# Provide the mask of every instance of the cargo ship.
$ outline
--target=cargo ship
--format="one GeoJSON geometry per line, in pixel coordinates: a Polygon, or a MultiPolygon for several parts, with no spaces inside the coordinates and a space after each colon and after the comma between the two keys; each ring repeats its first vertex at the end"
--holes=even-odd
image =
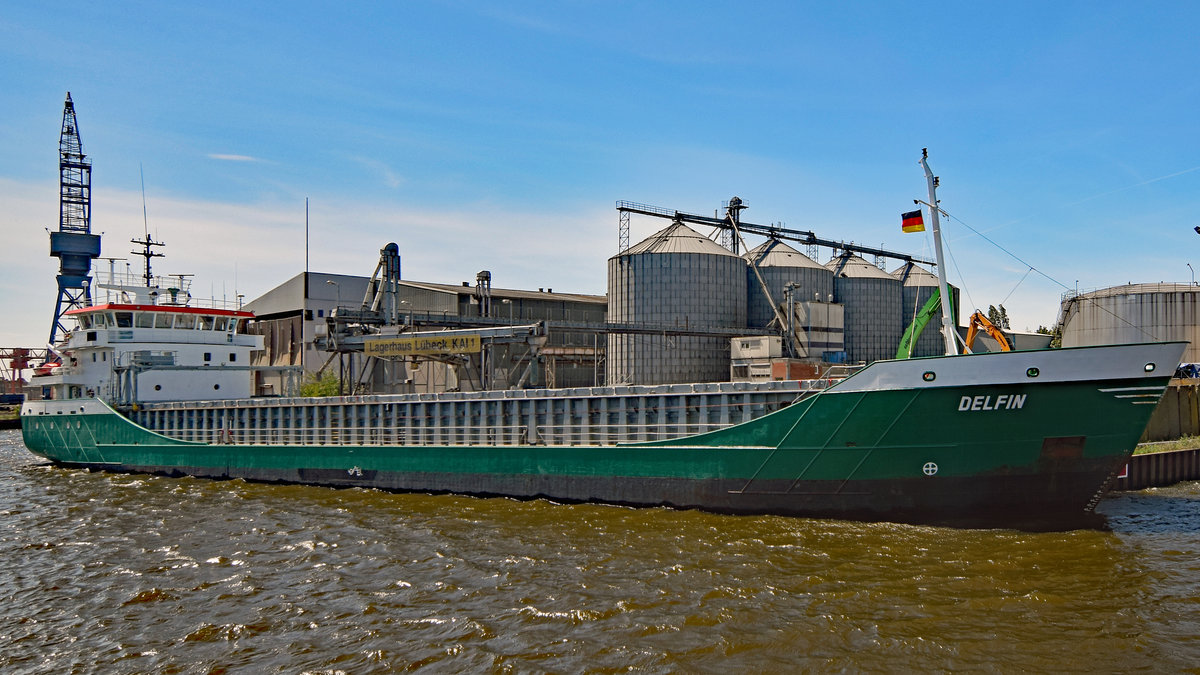
{"type": "MultiPolygon", "coordinates": [[[[263,338],[244,332],[251,313],[235,308],[197,306],[176,283],[168,287],[151,277],[148,258],[144,283],[112,278],[100,284],[107,299],[65,313],[79,325],[56,347],[62,362],[35,377],[46,396],[22,405],[23,442],[32,452],[62,466],[99,470],[423,492],[701,509],[732,514],[762,514],[991,527],[1071,527],[1084,523],[1136,445],[1187,344],[1176,342],[960,354],[948,316],[942,320],[947,355],[876,361],[847,377],[766,383],[712,383],[299,398],[251,398],[247,363],[263,338]]],[[[937,209],[930,208],[942,271],[937,209]]],[[[933,205],[935,183],[923,158],[933,205]]]]}

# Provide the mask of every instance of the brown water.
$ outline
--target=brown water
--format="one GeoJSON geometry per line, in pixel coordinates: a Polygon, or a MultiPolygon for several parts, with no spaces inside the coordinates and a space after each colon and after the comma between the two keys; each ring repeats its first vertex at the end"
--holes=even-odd
{"type": "Polygon", "coordinates": [[[1200,671],[1200,483],[1111,497],[1101,503],[1113,532],[1023,533],[813,520],[454,497],[90,473],[46,466],[22,447],[18,431],[0,433],[0,673],[596,672],[981,671],[1200,671]]]}

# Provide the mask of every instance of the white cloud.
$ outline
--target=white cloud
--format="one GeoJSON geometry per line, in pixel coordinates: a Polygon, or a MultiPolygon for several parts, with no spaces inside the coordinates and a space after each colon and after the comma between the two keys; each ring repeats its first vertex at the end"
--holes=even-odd
{"type": "Polygon", "coordinates": [[[211,153],[207,155],[211,159],[224,161],[245,162],[260,162],[264,160],[258,158],[246,155],[211,153]]]}
{"type": "Polygon", "coordinates": [[[405,182],[405,178],[400,174],[395,171],[387,164],[381,161],[370,158],[358,156],[351,158],[356,162],[371,170],[380,174],[384,184],[393,189],[397,188],[405,182]]]}
{"type": "MultiPolygon", "coordinates": [[[[480,204],[454,210],[427,211],[392,202],[367,202],[317,198],[310,201],[310,270],[368,276],[375,269],[380,249],[390,241],[400,244],[403,278],[450,284],[473,280],[478,270],[491,269],[496,288],[552,287],[560,292],[605,293],[606,259],[616,252],[616,213],[605,207],[572,211],[572,215],[517,211],[498,205],[480,204]]],[[[164,257],[153,262],[155,274],[195,274],[192,292],[198,298],[232,299],[240,292],[250,301],[305,269],[304,202],[237,204],[193,200],[147,194],[148,229],[153,238],[165,242],[164,257]]],[[[0,268],[1,311],[10,319],[0,323],[0,346],[37,346],[45,343],[56,298],[58,262],[49,256],[46,228],[57,229],[57,184],[0,180],[0,202],[5,204],[3,231],[9,235],[8,262],[0,268]]],[[[95,197],[92,232],[102,235],[102,256],[123,259],[136,271],[142,263],[129,240],[144,234],[141,192],[110,190],[95,197]]]]}
{"type": "Polygon", "coordinates": [[[48,338],[57,290],[55,277],[58,271],[57,260],[49,257],[49,243],[46,227],[58,228],[58,183],[28,184],[0,178],[0,200],[5,206],[0,215],[0,230],[6,234],[5,261],[0,268],[0,312],[6,319],[0,322],[0,347],[43,347],[48,338]]]}

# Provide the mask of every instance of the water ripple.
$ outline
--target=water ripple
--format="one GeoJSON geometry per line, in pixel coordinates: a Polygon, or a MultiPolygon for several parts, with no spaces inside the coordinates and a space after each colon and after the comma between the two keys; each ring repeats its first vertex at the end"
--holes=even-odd
{"type": "Polygon", "coordinates": [[[21,447],[18,433],[0,433],[0,556],[0,670],[13,673],[582,672],[692,672],[840,670],[1106,671],[1148,669],[1187,671],[1200,661],[1200,483],[1112,497],[1101,503],[1112,530],[1051,533],[970,530],[766,517],[733,517],[694,512],[435,496],[93,473],[45,466],[21,447]]]}

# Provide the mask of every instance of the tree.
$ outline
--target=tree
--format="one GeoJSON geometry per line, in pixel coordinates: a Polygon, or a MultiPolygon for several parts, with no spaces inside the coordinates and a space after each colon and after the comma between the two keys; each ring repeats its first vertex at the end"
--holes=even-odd
{"type": "Polygon", "coordinates": [[[1053,328],[1039,325],[1035,332],[1039,334],[1048,335],[1052,336],[1049,347],[1054,348],[1060,348],[1062,342],[1061,325],[1056,324],[1053,328]]]}
{"type": "Polygon", "coordinates": [[[987,316],[988,320],[999,329],[1006,330],[1010,329],[1010,324],[1006,309],[1002,304],[998,308],[993,305],[989,305],[987,316]]]}
{"type": "Polygon", "coordinates": [[[337,376],[331,373],[327,373],[323,376],[319,377],[314,373],[306,376],[300,388],[300,396],[305,397],[314,397],[337,396],[339,393],[339,382],[337,376]]]}

